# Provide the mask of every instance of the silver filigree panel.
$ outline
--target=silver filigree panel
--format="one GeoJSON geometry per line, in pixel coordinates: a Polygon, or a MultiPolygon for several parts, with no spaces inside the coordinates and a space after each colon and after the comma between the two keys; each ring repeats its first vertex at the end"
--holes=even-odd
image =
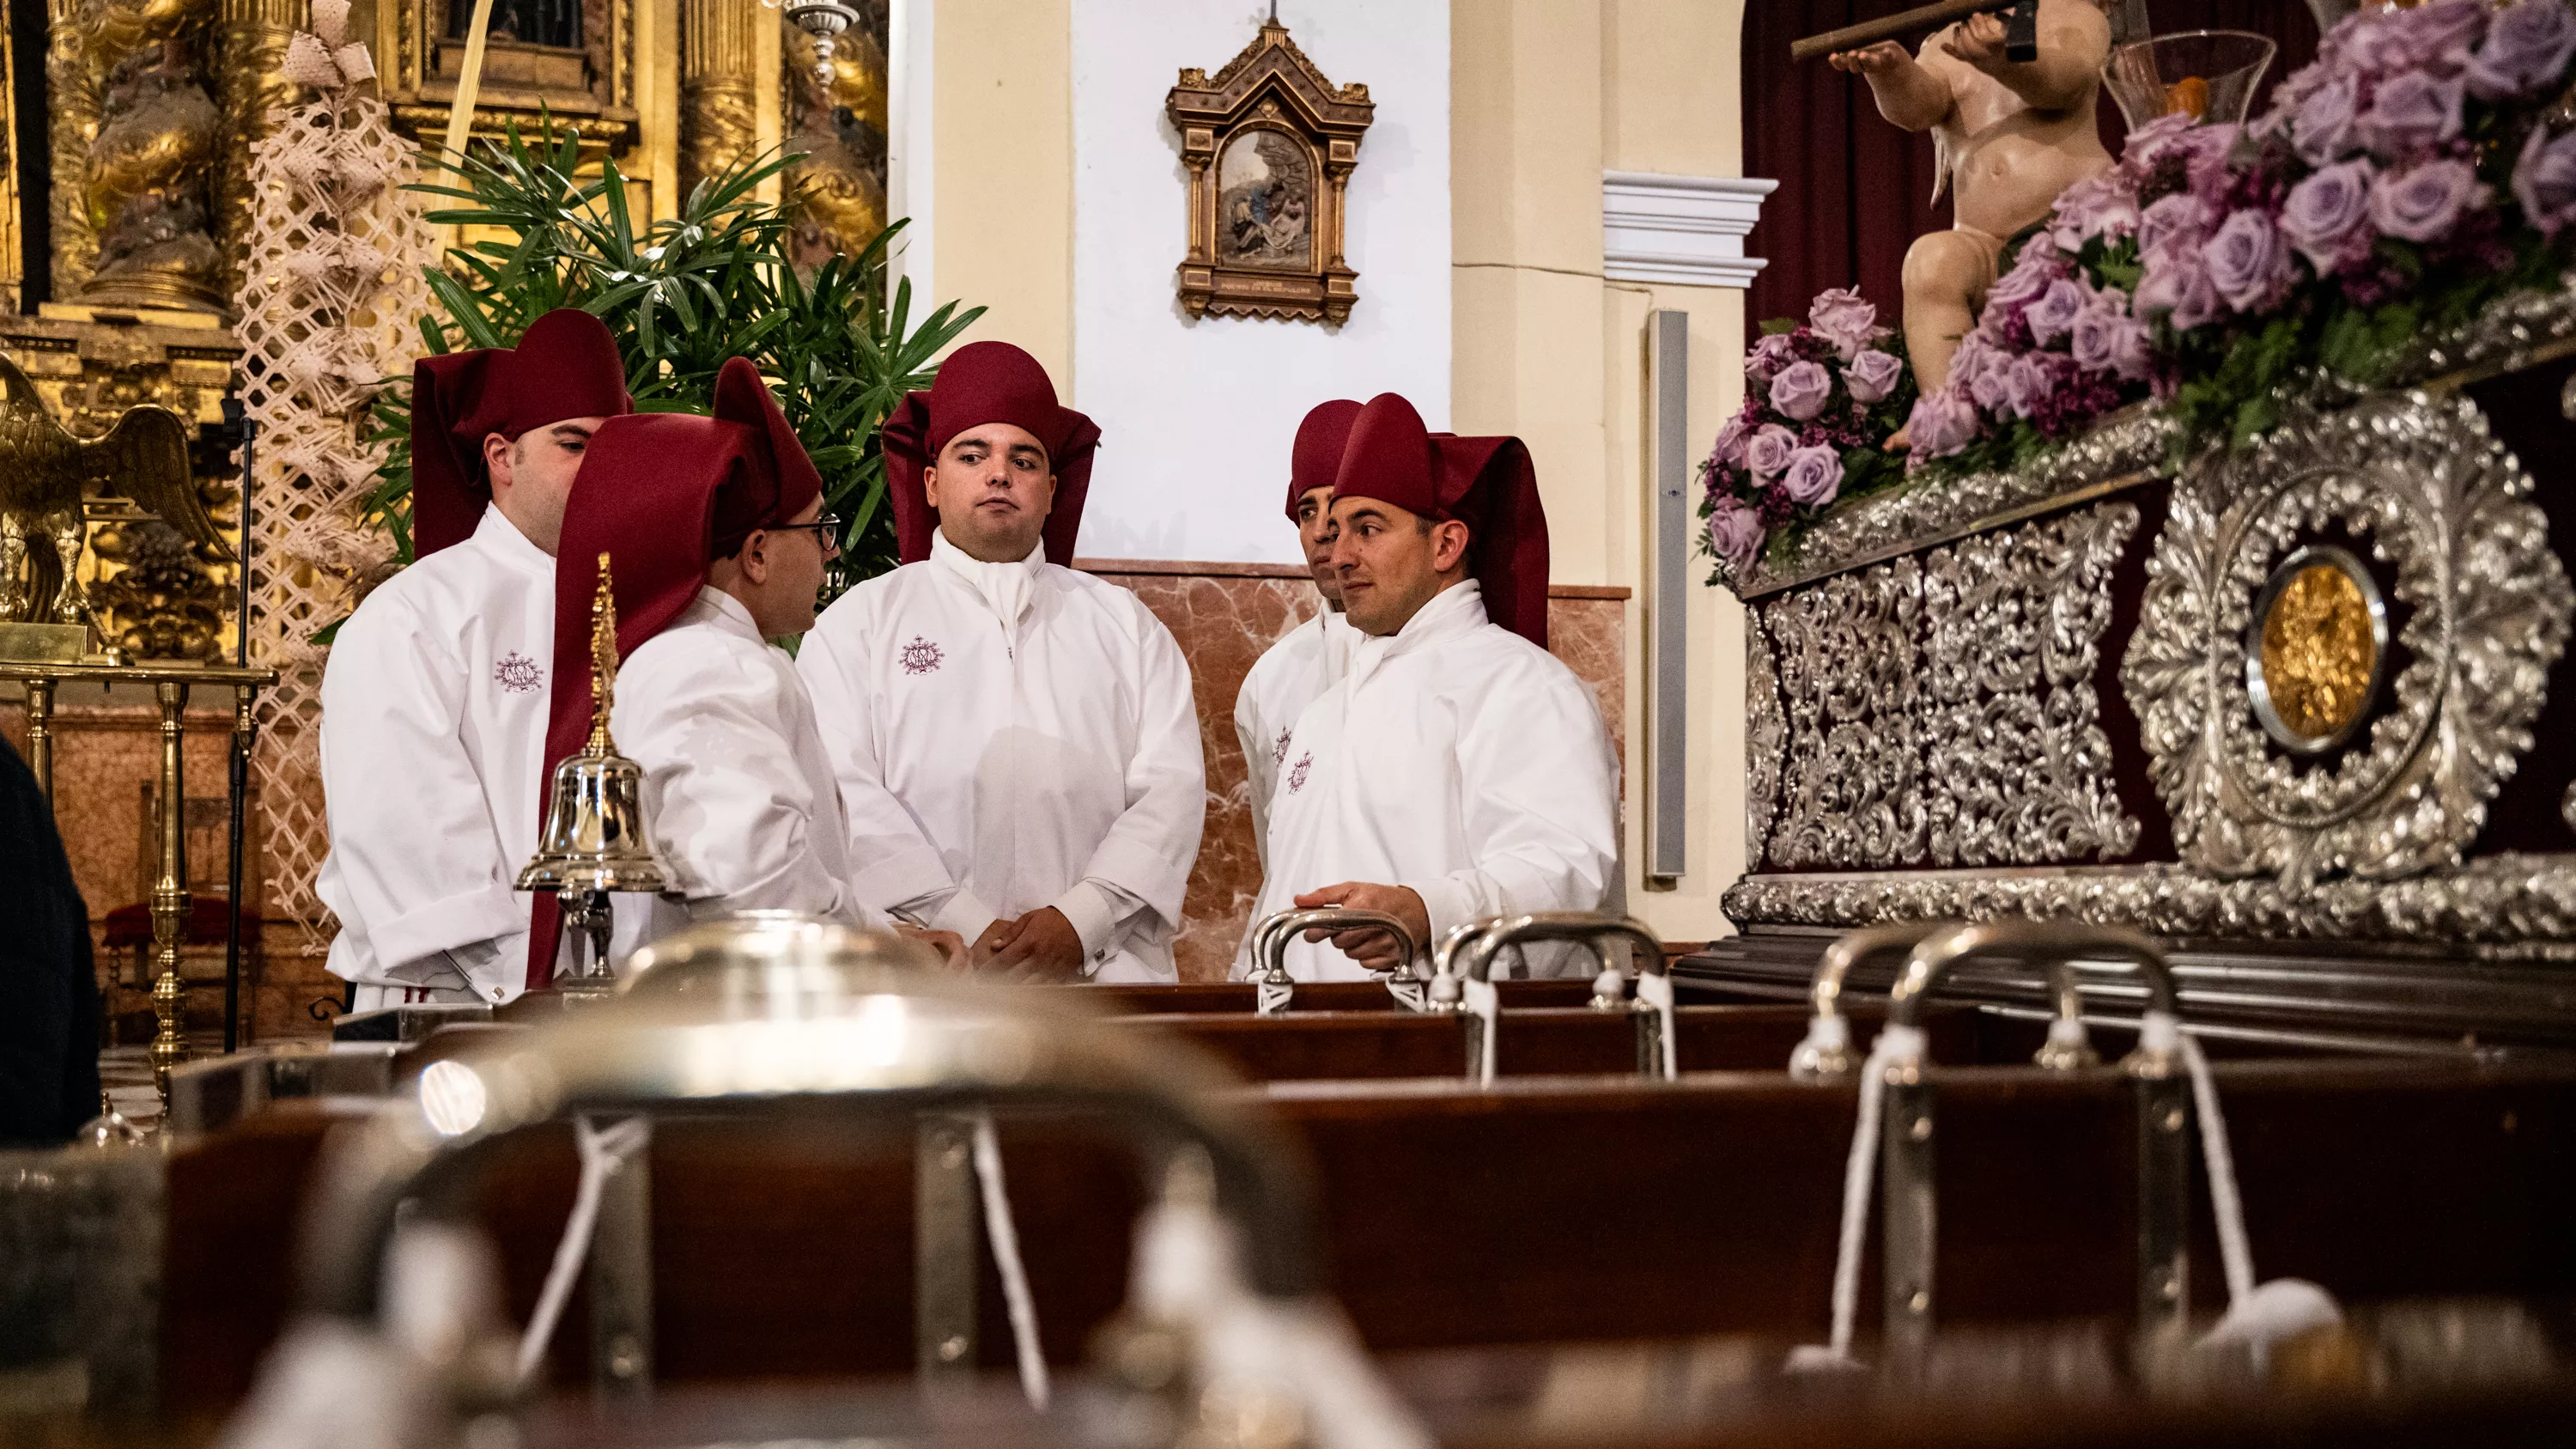
{"type": "Polygon", "coordinates": [[[1758,608],[1745,610],[1746,756],[1747,760],[1746,833],[1748,855],[1759,861],[1775,815],[1787,726],[1780,709],[1777,672],[1758,608]]]}
{"type": "Polygon", "coordinates": [[[2117,801],[2093,680],[2110,614],[2111,573],[2139,521],[2135,506],[2114,501],[1843,575],[1756,606],[1753,638],[1768,634],[1777,704],[1759,698],[1758,665],[1748,658],[1751,729],[1781,734],[1777,750],[1757,751],[1748,817],[1753,854],[1782,867],[1867,868],[1927,861],[1939,866],[2044,864],[2117,857],[2134,848],[2140,826],[2117,801]]]}
{"type": "Polygon", "coordinates": [[[2548,672],[2566,644],[2572,595],[2521,466],[2491,436],[2473,403],[2412,393],[2374,396],[2342,413],[2295,418],[2247,454],[2209,456],[2177,483],[2122,674],[2184,862],[2221,878],[2272,875],[2293,895],[2335,875],[2385,881],[2455,864],[2483,824],[2486,804],[2530,743],[2548,672]],[[2393,597],[2408,613],[2398,637],[2405,661],[2364,733],[2340,753],[2306,763],[2270,746],[2249,699],[2244,661],[2254,601],[2279,561],[2301,541],[2329,531],[2352,537],[2394,573],[2393,597]]]}

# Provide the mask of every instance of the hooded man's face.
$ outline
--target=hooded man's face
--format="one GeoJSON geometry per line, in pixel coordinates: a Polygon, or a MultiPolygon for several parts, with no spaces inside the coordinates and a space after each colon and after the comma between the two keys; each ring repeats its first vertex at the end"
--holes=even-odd
{"type": "Polygon", "coordinates": [[[928,503],[938,513],[940,530],[952,545],[983,562],[1014,562],[1025,558],[1037,547],[1052,506],[1056,481],[1046,449],[1033,435],[1011,423],[988,423],[966,430],[950,440],[924,472],[928,503]]]}
{"type": "Polygon", "coordinates": [[[524,535],[550,556],[557,552],[568,500],[592,434],[607,420],[603,417],[580,417],[528,429],[513,441],[495,432],[484,439],[484,454],[493,500],[503,514],[524,535]]]}

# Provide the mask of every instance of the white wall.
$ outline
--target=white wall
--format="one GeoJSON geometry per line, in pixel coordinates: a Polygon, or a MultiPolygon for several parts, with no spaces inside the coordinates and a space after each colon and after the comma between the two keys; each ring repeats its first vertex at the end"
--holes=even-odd
{"type": "Polygon", "coordinates": [[[1360,300],[1339,330],[1303,322],[1187,317],[1173,286],[1186,246],[1187,173],[1162,101],[1184,65],[1215,71],[1254,38],[1269,6],[1245,0],[1072,0],[1074,203],[1074,317],[1072,401],[1104,429],[1080,543],[1085,556],[1295,563],[1295,533],[1281,514],[1291,438],[1306,409],[1322,399],[1403,392],[1435,430],[1449,426],[1451,373],[1450,24],[1448,0],[1281,0],[1277,10],[1295,42],[1335,84],[1366,82],[1377,109],[1348,188],[1346,248],[1360,300]]]}

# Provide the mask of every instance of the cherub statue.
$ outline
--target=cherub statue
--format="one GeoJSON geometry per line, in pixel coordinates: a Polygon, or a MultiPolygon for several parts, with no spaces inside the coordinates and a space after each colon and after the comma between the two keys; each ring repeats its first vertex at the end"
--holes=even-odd
{"type": "Polygon", "coordinates": [[[1883,118],[1909,131],[1933,131],[1939,170],[1933,198],[1954,192],[1954,225],[1916,239],[1903,263],[1903,330],[1916,380],[1925,394],[1939,388],[1995,277],[2002,248],[2011,235],[2044,217],[2064,190],[2113,164],[2097,133],[2096,101],[2113,38],[2111,21],[2096,0],[2038,0],[2038,59],[2020,64],[2006,58],[2006,23],[1995,14],[1978,14],[1933,33],[1913,57],[1893,40],[1831,55],[1833,67],[1866,78],[1883,118]]]}

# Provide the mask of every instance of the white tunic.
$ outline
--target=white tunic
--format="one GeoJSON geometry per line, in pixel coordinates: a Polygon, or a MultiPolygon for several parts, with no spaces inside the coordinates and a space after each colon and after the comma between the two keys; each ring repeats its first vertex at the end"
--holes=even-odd
{"type": "Polygon", "coordinates": [[[1187,665],[1171,635],[1132,592],[1045,562],[1037,551],[1019,563],[981,564],[936,535],[931,558],[862,583],[826,610],[799,650],[798,669],[809,688],[848,819],[853,887],[858,898],[973,941],[991,922],[1055,905],[1074,926],[1098,980],[1175,980],[1171,942],[1205,818],[1204,762],[1187,665]]]}
{"type": "MultiPolygon", "coordinates": [[[[1435,596],[1394,636],[1360,640],[1343,682],[1308,706],[1294,727],[1271,813],[1266,875],[1253,920],[1293,907],[1293,897],[1345,881],[1408,886],[1422,898],[1434,941],[1456,924],[1501,913],[1601,909],[1617,887],[1619,843],[1616,758],[1591,691],[1560,660],[1488,620],[1477,584],[1470,579],[1435,596]]],[[[1367,970],[1326,941],[1289,945],[1287,969],[1299,981],[1367,979],[1367,970]]],[[[1532,968],[1571,967],[1572,953],[1533,951],[1532,968]]]]}
{"type": "Polygon", "coordinates": [[[1252,813],[1256,845],[1266,863],[1268,813],[1293,727],[1304,709],[1343,678],[1352,649],[1362,637],[1339,610],[1328,607],[1279,638],[1252,666],[1241,687],[1233,718],[1246,765],[1248,802],[1252,813]]]}
{"type": "Polygon", "coordinates": [[[470,986],[476,998],[499,1002],[517,997],[525,982],[531,897],[512,888],[535,848],[539,827],[539,784],[550,700],[555,562],[491,507],[469,539],[411,565],[372,592],[340,628],[323,677],[320,752],[331,848],[316,883],[317,895],[341,922],[326,964],[337,976],[372,985],[406,988],[470,986]]]}
{"type": "Polygon", "coordinates": [[[647,831],[672,884],[653,901],[640,944],[692,921],[749,909],[781,909],[842,918],[855,926],[884,928],[887,919],[851,897],[845,861],[847,834],[834,776],[817,731],[813,705],[791,658],[762,639],[747,607],[730,595],[708,586],[669,624],[620,665],[610,726],[621,753],[642,768],[647,831]]]}

